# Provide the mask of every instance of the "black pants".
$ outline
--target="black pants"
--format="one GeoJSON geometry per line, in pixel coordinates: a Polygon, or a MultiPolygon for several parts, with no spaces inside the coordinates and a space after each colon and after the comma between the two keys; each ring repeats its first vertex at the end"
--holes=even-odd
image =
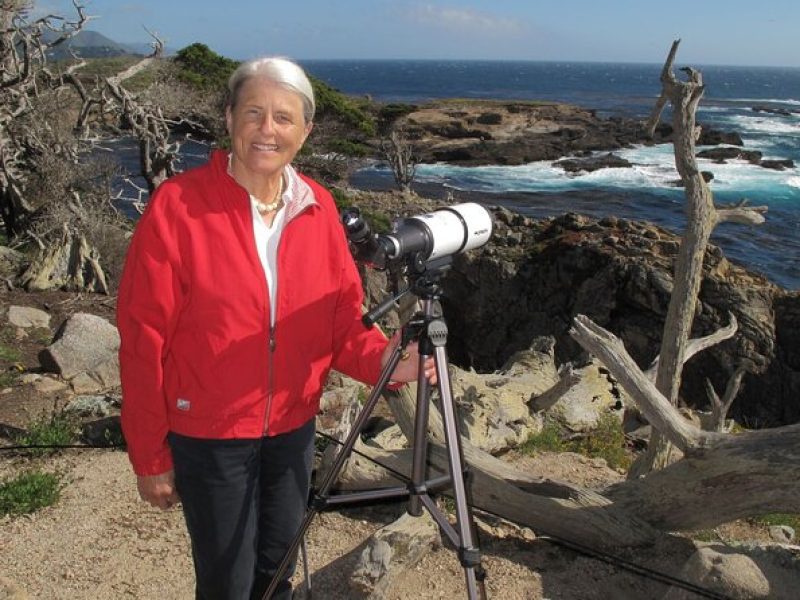
{"type": "MultiPolygon", "coordinates": [[[[196,579],[196,600],[260,600],[301,523],[306,509],[313,458],[315,425],[313,419],[299,429],[282,435],[257,439],[214,440],[193,438],[171,433],[168,437],[174,460],[176,487],[181,499],[187,527],[191,540],[196,579]]],[[[273,598],[282,600],[291,598],[290,578],[296,565],[294,558],[273,598]]]]}

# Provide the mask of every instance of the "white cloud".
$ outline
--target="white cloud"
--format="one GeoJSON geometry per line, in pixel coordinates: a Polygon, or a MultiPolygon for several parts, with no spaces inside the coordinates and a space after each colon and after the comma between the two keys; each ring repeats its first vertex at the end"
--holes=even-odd
{"type": "Polygon", "coordinates": [[[523,32],[523,27],[518,21],[468,9],[440,6],[430,3],[420,3],[411,6],[406,14],[413,21],[421,25],[463,32],[479,33],[483,35],[502,35],[517,34],[523,32]]]}

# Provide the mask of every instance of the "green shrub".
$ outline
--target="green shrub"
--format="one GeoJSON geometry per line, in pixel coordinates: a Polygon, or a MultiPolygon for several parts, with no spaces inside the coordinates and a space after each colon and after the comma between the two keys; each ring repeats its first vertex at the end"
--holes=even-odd
{"type": "Polygon", "coordinates": [[[4,343],[0,343],[0,360],[11,363],[17,362],[21,359],[21,355],[18,349],[12,347],[4,343]]]}
{"type": "Polygon", "coordinates": [[[378,118],[387,123],[391,123],[400,118],[417,110],[418,106],[413,104],[393,103],[385,104],[378,110],[378,118]]]}
{"type": "Polygon", "coordinates": [[[570,444],[572,451],[594,458],[604,458],[611,468],[619,468],[626,469],[630,467],[631,459],[625,450],[625,438],[620,421],[613,414],[605,413],[599,420],[596,427],[585,437],[570,444]]]}
{"type": "Polygon", "coordinates": [[[572,441],[564,441],[563,436],[563,431],[556,421],[547,421],[540,433],[531,435],[519,448],[523,453],[532,454],[538,451],[557,452],[570,451],[594,458],[604,458],[611,468],[620,468],[627,469],[631,463],[631,459],[625,449],[625,439],[621,424],[613,414],[605,414],[599,420],[596,427],[583,438],[572,441]]]}
{"type": "Polygon", "coordinates": [[[329,150],[348,156],[355,157],[364,157],[369,156],[372,152],[370,148],[364,144],[359,142],[354,142],[350,140],[340,138],[331,140],[327,144],[329,150]]]}
{"type": "Polygon", "coordinates": [[[194,43],[176,52],[174,62],[179,68],[178,76],[186,82],[196,87],[224,89],[228,79],[239,63],[216,53],[203,43],[194,43]]]}
{"type": "MultiPolygon", "coordinates": [[[[45,416],[31,423],[28,427],[26,433],[20,435],[16,441],[20,446],[61,446],[74,444],[78,435],[78,429],[75,420],[62,412],[53,412],[49,417],[45,416]]],[[[26,451],[31,455],[38,456],[56,453],[57,449],[41,448],[34,448],[26,451]]]]}
{"type": "Polygon", "coordinates": [[[375,135],[375,125],[372,119],[351,99],[319,79],[309,75],[315,97],[317,117],[319,120],[330,117],[356,128],[362,133],[369,135],[375,135]]]}
{"type": "Polygon", "coordinates": [[[0,516],[10,515],[18,515],[31,513],[41,508],[54,504],[59,499],[61,486],[59,478],[56,474],[31,471],[19,475],[14,478],[0,484],[0,516]]]}
{"type": "Polygon", "coordinates": [[[796,514],[776,513],[772,513],[751,519],[754,523],[767,526],[772,526],[785,525],[793,528],[796,532],[800,532],[800,515],[796,514]]]}
{"type": "Polygon", "coordinates": [[[554,421],[547,421],[540,432],[529,436],[527,440],[520,445],[519,449],[524,453],[529,454],[533,454],[538,451],[557,452],[562,452],[568,449],[566,444],[562,439],[562,431],[558,424],[554,421]]]}

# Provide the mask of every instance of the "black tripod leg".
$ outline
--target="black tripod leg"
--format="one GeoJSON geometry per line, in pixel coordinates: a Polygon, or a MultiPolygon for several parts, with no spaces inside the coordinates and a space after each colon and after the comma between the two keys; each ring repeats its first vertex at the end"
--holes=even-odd
{"type": "Polygon", "coordinates": [[[380,376],[378,381],[366,403],[356,419],[333,464],[324,477],[315,500],[311,502],[305,517],[299,529],[289,548],[284,555],[275,575],[261,600],[267,600],[271,598],[290,563],[314,518],[327,500],[330,490],[342,469],[362,431],[400,359],[403,348],[402,344],[398,344],[391,355],[380,376]]]}
{"type": "MultiPolygon", "coordinates": [[[[459,557],[465,572],[468,596],[471,600],[486,599],[483,571],[480,561],[480,553],[475,542],[473,520],[467,498],[460,438],[458,431],[445,346],[437,344],[434,353],[447,451],[453,486],[458,532],[461,543],[459,550],[459,557]]],[[[442,321],[440,325],[445,328],[442,335],[446,337],[446,327],[442,321]]]]}

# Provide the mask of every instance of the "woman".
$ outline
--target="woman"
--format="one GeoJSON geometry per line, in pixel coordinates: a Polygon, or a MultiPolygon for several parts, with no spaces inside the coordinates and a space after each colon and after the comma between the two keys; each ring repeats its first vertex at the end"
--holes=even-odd
{"type": "MultiPolygon", "coordinates": [[[[362,290],[331,195],[317,183],[297,173],[290,164],[310,133],[315,106],[311,84],[300,67],[283,58],[262,58],[242,64],[230,77],[226,121],[231,140],[231,152],[215,151],[207,164],[169,179],[157,190],[137,226],[120,284],[117,321],[121,336],[120,360],[123,390],[122,424],[141,498],[164,510],[181,501],[192,544],[197,598],[260,599],[299,526],[306,506],[313,453],[314,421],[326,376],[331,368],[373,385],[398,339],[389,343],[379,331],[366,329],[361,322],[362,290]]],[[[415,381],[418,363],[415,346],[392,374],[393,381],[415,381]]],[[[274,597],[290,598],[289,571],[274,597]]],[[[425,373],[433,380],[436,373],[430,360],[425,373]]]]}

